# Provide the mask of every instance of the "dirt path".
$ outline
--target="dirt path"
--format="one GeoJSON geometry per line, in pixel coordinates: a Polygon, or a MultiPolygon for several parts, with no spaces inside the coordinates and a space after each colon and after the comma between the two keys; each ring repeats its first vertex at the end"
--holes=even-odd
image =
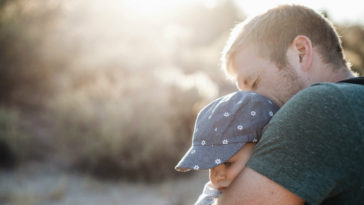
{"type": "Polygon", "coordinates": [[[13,172],[5,171],[0,171],[0,204],[9,205],[79,205],[83,204],[92,205],[152,205],[191,205],[197,198],[204,184],[208,180],[208,175],[206,171],[201,172],[191,177],[168,181],[158,184],[147,185],[140,183],[112,182],[105,182],[86,176],[69,173],[61,173],[53,168],[47,168],[40,166],[34,165],[29,167],[19,169],[13,172]]]}

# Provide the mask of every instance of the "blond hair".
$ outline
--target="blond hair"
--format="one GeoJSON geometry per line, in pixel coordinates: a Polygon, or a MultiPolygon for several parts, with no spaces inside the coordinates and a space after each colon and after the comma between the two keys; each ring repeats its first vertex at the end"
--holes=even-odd
{"type": "Polygon", "coordinates": [[[300,35],[304,35],[311,39],[313,47],[317,48],[324,63],[332,64],[334,68],[346,67],[347,63],[343,54],[340,38],[331,22],[325,17],[311,9],[300,5],[281,5],[251,19],[243,22],[235,26],[230,35],[222,54],[222,68],[228,76],[232,77],[235,73],[231,64],[235,53],[244,47],[251,45],[255,46],[262,57],[266,57],[276,64],[280,68],[284,68],[287,64],[286,51],[296,36],[300,35]]]}

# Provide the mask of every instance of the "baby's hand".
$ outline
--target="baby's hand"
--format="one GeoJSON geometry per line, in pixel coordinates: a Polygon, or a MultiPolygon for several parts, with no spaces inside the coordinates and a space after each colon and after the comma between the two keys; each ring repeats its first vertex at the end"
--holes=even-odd
{"type": "Polygon", "coordinates": [[[215,204],[217,198],[221,195],[221,191],[220,191],[212,185],[212,184],[210,181],[205,184],[202,194],[199,197],[195,205],[210,205],[215,204]]]}

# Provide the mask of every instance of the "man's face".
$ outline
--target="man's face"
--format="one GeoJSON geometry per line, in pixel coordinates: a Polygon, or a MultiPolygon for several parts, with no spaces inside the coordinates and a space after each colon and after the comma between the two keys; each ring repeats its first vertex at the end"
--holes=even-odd
{"type": "MultiPolygon", "coordinates": [[[[270,98],[279,106],[281,106],[291,97],[306,86],[298,75],[294,67],[290,64],[283,68],[278,68],[275,63],[271,62],[268,58],[259,55],[258,50],[253,46],[247,46],[236,53],[232,59],[232,65],[236,75],[236,83],[238,88],[242,90],[251,90],[270,98]]],[[[287,60],[290,62],[291,58],[287,60]]]]}
{"type": "Polygon", "coordinates": [[[228,187],[242,170],[245,166],[246,163],[249,159],[255,147],[255,143],[248,143],[243,146],[243,148],[238,151],[234,156],[227,161],[220,165],[209,170],[209,174],[210,180],[214,187],[218,188],[221,191],[228,187]]]}

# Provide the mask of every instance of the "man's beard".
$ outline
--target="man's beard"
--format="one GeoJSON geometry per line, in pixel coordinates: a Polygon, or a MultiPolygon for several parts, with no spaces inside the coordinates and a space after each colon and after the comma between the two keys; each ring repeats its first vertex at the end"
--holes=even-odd
{"type": "Polygon", "coordinates": [[[281,69],[282,78],[286,81],[286,87],[281,89],[284,89],[284,96],[282,96],[284,100],[284,102],[286,102],[293,96],[297,93],[305,88],[306,88],[305,84],[302,78],[298,75],[296,71],[291,65],[288,65],[281,69]]]}

